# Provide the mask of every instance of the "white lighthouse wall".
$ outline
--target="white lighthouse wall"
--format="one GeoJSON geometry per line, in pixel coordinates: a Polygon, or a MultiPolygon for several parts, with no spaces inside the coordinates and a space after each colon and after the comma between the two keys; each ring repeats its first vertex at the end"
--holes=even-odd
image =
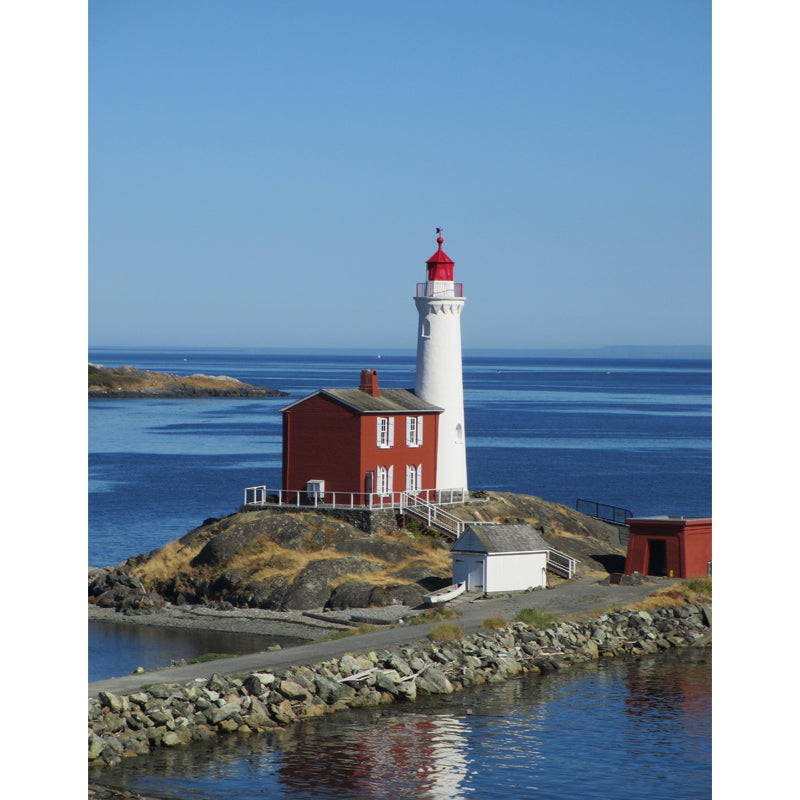
{"type": "Polygon", "coordinates": [[[415,300],[419,314],[415,394],[427,401],[444,409],[439,422],[438,460],[436,486],[438,490],[455,489],[467,490],[467,482],[460,318],[464,303],[463,298],[438,299],[418,296],[415,300]]]}

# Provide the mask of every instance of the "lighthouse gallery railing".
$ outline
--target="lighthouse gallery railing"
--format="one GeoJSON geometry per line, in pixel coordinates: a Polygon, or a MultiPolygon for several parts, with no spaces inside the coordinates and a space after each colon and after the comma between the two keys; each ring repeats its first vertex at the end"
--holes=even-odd
{"type": "Polygon", "coordinates": [[[419,297],[463,298],[463,284],[443,281],[433,281],[435,282],[416,283],[416,296],[419,297]]]}

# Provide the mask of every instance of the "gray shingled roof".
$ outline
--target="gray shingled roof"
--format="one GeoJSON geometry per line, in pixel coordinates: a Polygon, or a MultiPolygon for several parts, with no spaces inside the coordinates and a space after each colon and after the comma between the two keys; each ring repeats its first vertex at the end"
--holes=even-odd
{"type": "MultiPolygon", "coordinates": [[[[404,389],[381,389],[379,396],[373,396],[359,389],[337,389],[322,389],[313,394],[326,395],[362,413],[367,413],[426,412],[443,412],[442,408],[427,402],[415,395],[412,391],[404,389]]],[[[281,411],[286,410],[314,395],[312,394],[285,407],[281,411]]]]}
{"type": "Polygon", "coordinates": [[[457,542],[451,547],[451,551],[470,548],[470,541],[475,542],[474,536],[485,549],[487,553],[524,552],[548,550],[552,548],[530,524],[472,524],[467,527],[457,542]]]}

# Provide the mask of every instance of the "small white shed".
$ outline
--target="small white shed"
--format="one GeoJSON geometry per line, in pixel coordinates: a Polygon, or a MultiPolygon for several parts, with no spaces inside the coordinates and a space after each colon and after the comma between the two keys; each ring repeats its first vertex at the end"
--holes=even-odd
{"type": "Polygon", "coordinates": [[[545,587],[547,583],[546,576],[549,546],[530,524],[471,523],[451,548],[453,583],[466,583],[466,590],[487,593],[514,591],[523,591],[529,588],[545,587]]]}

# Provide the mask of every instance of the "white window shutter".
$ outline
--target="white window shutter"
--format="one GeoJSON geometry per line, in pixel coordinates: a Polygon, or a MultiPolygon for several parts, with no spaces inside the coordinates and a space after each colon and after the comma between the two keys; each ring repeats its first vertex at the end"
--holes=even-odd
{"type": "Polygon", "coordinates": [[[412,417],[407,415],[406,420],[406,445],[411,447],[414,443],[412,441],[411,435],[412,417]]]}
{"type": "Polygon", "coordinates": [[[417,445],[422,447],[423,441],[423,416],[417,416],[417,445]]]}
{"type": "Polygon", "coordinates": [[[393,466],[388,467],[387,486],[387,494],[391,494],[393,491],[393,466]]]}
{"type": "MultiPolygon", "coordinates": [[[[416,467],[416,490],[421,492],[422,486],[422,466],[421,464],[416,467]]],[[[413,470],[413,465],[412,468],[413,470]]]]}
{"type": "Polygon", "coordinates": [[[395,419],[393,416],[388,418],[388,446],[391,447],[394,445],[394,425],[395,419]]]}
{"type": "Polygon", "coordinates": [[[386,490],[386,471],[385,467],[378,466],[376,470],[377,480],[377,485],[375,490],[377,494],[384,494],[386,490]]]}
{"type": "Polygon", "coordinates": [[[376,417],[377,426],[376,443],[379,448],[382,444],[381,436],[382,428],[382,417],[376,417]]]}

